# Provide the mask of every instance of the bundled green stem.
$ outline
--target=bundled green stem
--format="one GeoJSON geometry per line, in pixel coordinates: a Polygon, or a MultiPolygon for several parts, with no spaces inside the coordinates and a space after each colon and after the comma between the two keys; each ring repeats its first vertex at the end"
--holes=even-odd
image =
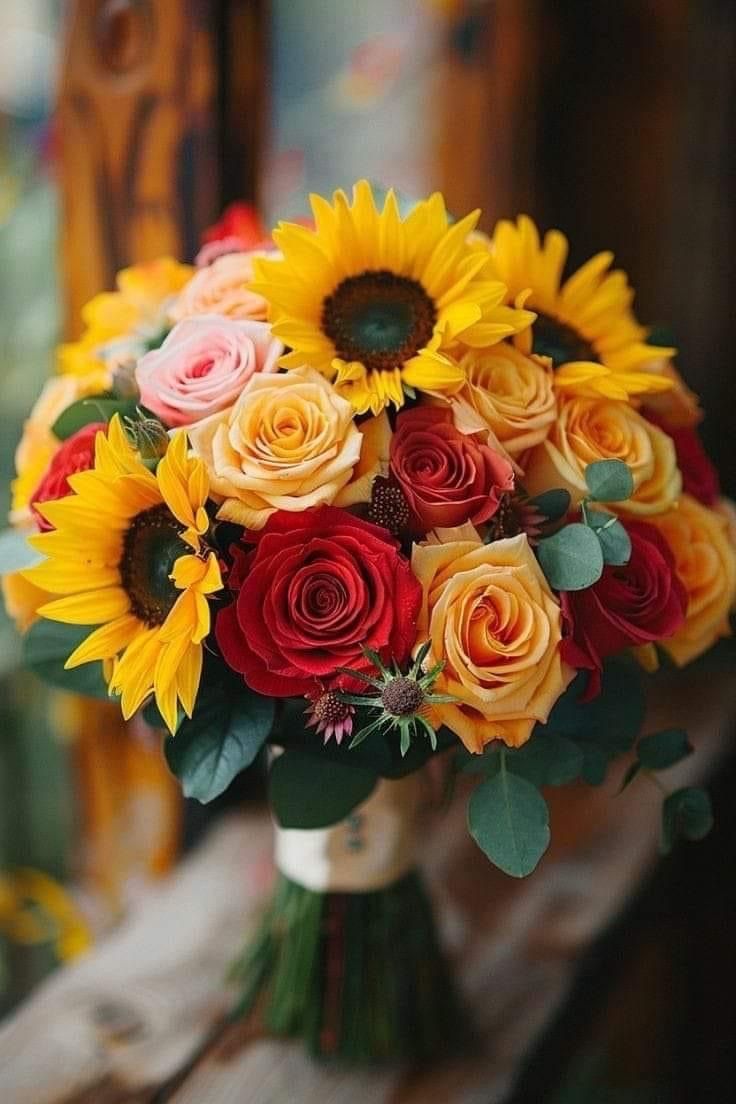
{"type": "Polygon", "coordinates": [[[390,1060],[424,1060],[458,1048],[467,1036],[464,1020],[437,937],[431,906],[418,873],[411,872],[386,889],[362,893],[322,893],[306,889],[280,874],[275,892],[257,936],[234,967],[231,975],[243,988],[234,1015],[244,1015],[259,1004],[266,1027],[277,1035],[302,1037],[313,1056],[359,1062],[390,1060]]]}

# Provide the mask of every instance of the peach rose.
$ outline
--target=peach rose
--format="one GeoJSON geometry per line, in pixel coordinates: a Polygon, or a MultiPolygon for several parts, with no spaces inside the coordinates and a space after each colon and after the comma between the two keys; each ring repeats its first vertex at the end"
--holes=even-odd
{"type": "Polygon", "coordinates": [[[672,506],[681,490],[682,480],[677,464],[673,441],[668,435],[650,423],[626,402],[592,398],[568,398],[560,403],[559,415],[546,440],[532,451],[527,460],[524,485],[531,496],[560,486],[570,491],[574,506],[586,495],[585,470],[591,462],[613,458],[623,460],[631,470],[636,490],[622,508],[628,514],[649,517],[666,511],[672,506]]]}
{"type": "Polygon", "coordinates": [[[314,369],[303,367],[284,374],[254,376],[231,409],[206,420],[190,430],[191,445],[204,462],[209,475],[211,492],[223,499],[217,517],[254,529],[261,529],[276,510],[298,512],[325,504],[345,505],[369,500],[372,481],[382,464],[379,455],[371,466],[361,454],[367,439],[377,452],[387,454],[389,433],[387,419],[370,419],[370,438],[355,426],[351,403],[339,396],[330,383],[314,369]],[[376,424],[384,428],[376,434],[376,424]]]}
{"type": "Polygon", "coordinates": [[[549,363],[542,358],[526,356],[509,343],[502,343],[487,350],[469,352],[460,362],[466,373],[466,383],[450,400],[455,425],[463,432],[474,432],[481,427],[490,431],[492,444],[495,439],[514,459],[546,438],[557,415],[557,407],[549,363]]]}
{"type": "Polygon", "coordinates": [[[423,601],[417,625],[417,648],[429,638],[431,645],[426,664],[428,668],[441,661],[445,665],[435,685],[438,693],[453,695],[457,701],[432,707],[434,720],[454,731],[470,751],[479,753],[494,738],[516,748],[528,740],[536,723],[546,721],[553,706],[574,675],[561,659],[561,610],[529,546],[525,534],[486,545],[473,540],[415,546],[411,566],[423,589],[423,601]]]}
{"type": "Polygon", "coordinates": [[[142,357],[136,365],[135,374],[143,404],[170,427],[191,425],[232,405],[255,373],[275,373],[284,345],[271,335],[270,327],[264,322],[231,320],[215,315],[204,315],[187,319],[175,325],[161,346],[142,357]]]}
{"type": "Polygon", "coordinates": [[[674,554],[677,572],[688,593],[688,604],[684,626],[672,637],[662,642],[662,646],[679,666],[684,666],[709,649],[718,638],[730,635],[729,613],[736,599],[736,552],[729,538],[728,520],[722,513],[701,504],[689,495],[683,494],[674,508],[665,514],[648,519],[662,533],[674,554]]]}
{"type": "Polygon", "coordinates": [[[253,258],[264,255],[273,256],[262,251],[244,252],[228,253],[219,257],[206,267],[199,269],[183,289],[169,311],[171,319],[176,322],[196,315],[216,314],[235,319],[266,320],[269,306],[263,297],[249,288],[254,279],[253,258]]]}

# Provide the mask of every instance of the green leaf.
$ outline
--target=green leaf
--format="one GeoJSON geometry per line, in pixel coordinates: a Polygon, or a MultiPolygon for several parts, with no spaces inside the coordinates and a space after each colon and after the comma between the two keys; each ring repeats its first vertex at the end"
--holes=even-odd
{"type": "Polygon", "coordinates": [[[175,736],[168,737],[165,743],[166,759],[171,770],[181,782],[184,795],[206,804],[224,792],[237,774],[252,764],[271,731],[274,715],[274,700],[243,690],[234,697],[218,694],[209,696],[195,712],[193,718],[182,723],[175,736]]]}
{"type": "Polygon", "coordinates": [[[640,733],[645,713],[645,695],[641,670],[631,662],[611,658],[604,665],[599,695],[589,701],[581,701],[580,697],[585,683],[585,675],[579,675],[556,703],[543,729],[569,736],[579,742],[596,743],[610,756],[629,750],[640,733]]]}
{"type": "Polygon", "coordinates": [[[276,758],[270,770],[269,795],[272,808],[280,825],[285,828],[314,829],[327,827],[344,819],[370,796],[377,782],[376,773],[364,767],[349,765],[298,751],[288,750],[276,758]]]}
{"type": "Polygon", "coordinates": [[[135,417],[140,404],[134,399],[123,399],[97,396],[78,400],[65,409],[53,425],[52,431],[59,440],[66,440],[88,424],[99,422],[109,422],[116,412],[123,417],[135,417]]]}
{"type": "Polygon", "coordinates": [[[601,576],[604,562],[601,545],[595,533],[584,524],[574,523],[564,527],[552,536],[540,541],[537,549],[539,561],[551,587],[560,591],[568,591],[584,589],[594,584],[601,576]]]}
{"type": "Polygon", "coordinates": [[[37,564],[43,560],[43,556],[30,546],[27,541],[28,533],[17,529],[9,528],[0,532],[0,574],[4,575],[29,568],[37,564]]]}
{"type": "Polygon", "coordinates": [[[585,479],[592,498],[597,501],[604,502],[624,501],[632,496],[634,489],[633,477],[629,468],[623,461],[615,459],[607,459],[593,462],[585,468],[585,479]]]}
{"type": "Polygon", "coordinates": [[[694,752],[685,731],[678,729],[668,729],[642,737],[637,747],[637,757],[642,767],[649,770],[659,770],[668,768],[694,752]]]}
{"type": "MultiPolygon", "coordinates": [[[[155,729],[167,729],[166,724],[153,698],[143,708],[141,711],[143,718],[148,725],[155,729]]],[[[175,731],[178,731],[186,716],[179,704],[177,711],[177,722],[175,731]]]]}
{"type": "Polygon", "coordinates": [[[547,491],[530,499],[531,503],[544,515],[551,521],[556,521],[565,516],[570,507],[571,501],[570,493],[565,489],[559,488],[547,491]]]}
{"type": "Polygon", "coordinates": [[[638,775],[641,769],[641,765],[637,760],[629,765],[619,788],[618,793],[622,793],[634,780],[638,775]]]}
{"type": "Polygon", "coordinates": [[[550,836],[548,809],[543,797],[532,783],[506,770],[503,764],[498,774],[483,781],[475,790],[471,796],[468,808],[468,824],[470,833],[491,862],[513,877],[523,877],[531,873],[548,847],[550,836]]]}
{"type": "Polygon", "coordinates": [[[631,555],[631,542],[628,532],[620,521],[613,515],[587,507],[584,513],[585,522],[595,533],[600,543],[605,563],[616,566],[624,565],[629,562],[631,555]]]}
{"type": "Polygon", "coordinates": [[[84,664],[71,670],[64,670],[64,663],[81,642],[94,631],[94,626],[69,625],[45,619],[40,619],[31,626],[23,641],[23,656],[24,664],[46,682],[58,688],[92,697],[105,698],[109,697],[107,686],[102,673],[102,664],[98,662],[84,664]]]}
{"type": "Polygon", "coordinates": [[[662,830],[661,849],[667,855],[679,838],[695,841],[705,838],[713,826],[713,816],[710,798],[705,790],[697,788],[687,787],[674,792],[668,796],[663,804],[662,815],[662,830]]]}
{"type": "Polygon", "coordinates": [[[485,746],[481,753],[472,753],[463,748],[456,753],[457,768],[461,773],[476,774],[484,774],[491,776],[497,773],[500,768],[501,758],[501,752],[495,741],[485,746]]]}
{"type": "Polygon", "coordinates": [[[588,785],[595,786],[601,785],[605,781],[608,765],[611,757],[597,745],[592,743],[581,744],[581,749],[583,756],[583,764],[581,770],[581,777],[588,785]]]}
{"type": "Polygon", "coordinates": [[[573,740],[552,732],[537,729],[530,740],[520,748],[506,752],[506,763],[508,770],[525,778],[536,786],[549,785],[563,785],[573,781],[580,775],[583,765],[583,752],[573,740]]]}

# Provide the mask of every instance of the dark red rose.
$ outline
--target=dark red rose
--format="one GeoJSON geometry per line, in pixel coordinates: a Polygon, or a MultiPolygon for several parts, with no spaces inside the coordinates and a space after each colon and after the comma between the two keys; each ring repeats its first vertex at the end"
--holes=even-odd
{"type": "Polygon", "coordinates": [[[35,508],[35,504],[59,499],[71,494],[72,490],[68,482],[68,476],[93,468],[95,453],[95,440],[97,432],[107,428],[106,423],[89,423],[67,439],[59,448],[30,500],[33,513],[40,529],[45,532],[53,529],[53,525],[41,516],[35,508]]]}
{"type": "Polygon", "coordinates": [[[391,444],[390,467],[422,529],[457,526],[467,521],[479,524],[489,520],[498,510],[502,495],[514,489],[514,473],[510,462],[471,434],[463,434],[454,426],[450,410],[438,407],[417,407],[399,414],[391,444]]]}
{"type": "Polygon", "coordinates": [[[584,697],[588,699],[599,693],[603,660],[630,647],[655,642],[673,635],[684,622],[687,605],[687,593],[675,570],[674,557],[666,541],[654,526],[641,522],[625,521],[624,525],[630,537],[632,549],[629,563],[623,566],[605,566],[600,580],[588,589],[561,593],[560,599],[568,634],[562,644],[562,656],[571,666],[589,670],[591,674],[584,697]]]}
{"type": "Polygon", "coordinates": [[[706,452],[697,429],[691,426],[671,427],[664,421],[652,416],[648,411],[647,417],[667,433],[674,442],[678,466],[682,474],[683,482],[683,490],[707,506],[713,506],[719,501],[721,493],[718,472],[706,452]]]}
{"type": "Polygon", "coordinates": [[[256,545],[248,551],[236,545],[229,585],[236,593],[235,600],[218,614],[214,631],[227,665],[241,674],[250,688],[269,696],[300,696],[338,687],[359,689],[363,685],[337,672],[336,668],[348,666],[370,672],[371,665],[362,654],[363,645],[376,650],[386,660],[405,661],[415,641],[416,621],[423,593],[397,543],[386,530],[335,508],[321,507],[298,515],[282,512],[272,515],[264,529],[248,536],[256,545]]]}

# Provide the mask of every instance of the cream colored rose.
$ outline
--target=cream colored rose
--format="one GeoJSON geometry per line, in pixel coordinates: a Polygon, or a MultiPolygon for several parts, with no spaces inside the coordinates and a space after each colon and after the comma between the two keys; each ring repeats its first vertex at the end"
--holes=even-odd
{"type": "Polygon", "coordinates": [[[727,518],[722,513],[703,505],[688,494],[682,494],[675,508],[662,515],[648,519],[662,533],[674,554],[677,572],[688,593],[688,604],[685,624],[675,635],[663,641],[661,645],[679,666],[684,666],[709,649],[718,638],[730,635],[729,613],[736,599],[736,552],[729,537],[727,518]]]}
{"type": "Polygon", "coordinates": [[[428,639],[431,645],[426,664],[428,668],[441,661],[445,665],[435,685],[436,692],[454,696],[458,701],[433,706],[434,720],[455,732],[469,750],[479,753],[488,742],[498,739],[515,748],[528,740],[536,723],[544,721],[574,674],[560,657],[561,610],[529,546],[525,534],[486,545],[473,540],[415,546],[411,566],[424,591],[417,629],[417,648],[428,639]]]}
{"type": "Polygon", "coordinates": [[[621,508],[628,514],[649,517],[663,512],[670,508],[681,491],[682,479],[677,465],[674,444],[669,436],[649,422],[626,402],[592,398],[568,398],[560,403],[559,415],[546,440],[532,451],[527,460],[524,484],[530,494],[535,495],[556,487],[567,488],[575,505],[586,495],[585,470],[590,463],[603,459],[619,459],[627,464],[633,474],[635,493],[621,508]]]}
{"type": "Polygon", "coordinates": [[[544,358],[528,357],[508,343],[502,343],[485,350],[471,351],[460,362],[466,373],[466,381],[461,390],[450,399],[455,424],[461,432],[473,432],[482,427],[489,431],[492,439],[500,443],[510,456],[514,457],[539,444],[546,438],[557,416],[557,406],[550,368],[544,358]]]}
{"type": "Polygon", "coordinates": [[[190,428],[192,446],[205,462],[213,495],[223,498],[217,517],[254,529],[261,529],[276,510],[298,512],[325,504],[347,505],[370,499],[372,479],[384,468],[390,434],[387,419],[371,419],[365,436],[354,423],[352,405],[340,396],[321,374],[306,366],[281,375],[253,376],[234,406],[190,428]]]}
{"type": "Polygon", "coordinates": [[[211,264],[198,270],[185,286],[169,311],[171,319],[175,322],[201,314],[219,314],[232,319],[264,321],[268,315],[268,304],[263,297],[250,289],[253,278],[253,257],[267,255],[258,251],[227,254],[217,259],[211,264]]]}

